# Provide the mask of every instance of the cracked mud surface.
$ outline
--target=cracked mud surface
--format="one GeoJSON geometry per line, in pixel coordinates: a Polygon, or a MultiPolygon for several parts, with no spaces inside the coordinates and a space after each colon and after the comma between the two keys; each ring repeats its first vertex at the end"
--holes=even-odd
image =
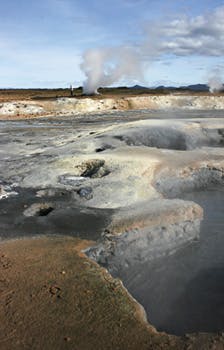
{"type": "MultiPolygon", "coordinates": [[[[119,299],[116,293],[108,295],[108,303],[102,311],[94,296],[86,307],[82,304],[78,313],[71,314],[64,304],[62,312],[59,305],[64,291],[55,274],[58,269],[64,272],[66,263],[72,276],[76,275],[76,281],[70,278],[66,283],[66,303],[74,306],[74,294],[78,299],[87,298],[85,290],[91,273],[88,266],[96,266],[97,277],[94,281],[96,287],[90,286],[90,294],[101,285],[100,279],[105,272],[86,258],[87,265],[86,276],[81,273],[81,262],[71,249],[79,243],[78,238],[91,240],[96,253],[95,258],[111,258],[111,251],[115,257],[122,252],[122,245],[128,237],[132,247],[123,257],[128,263],[142,253],[147,261],[149,252],[141,250],[145,245],[145,233],[149,234],[147,241],[153,243],[159,253],[164,254],[167,248],[171,251],[176,249],[174,237],[180,233],[177,228],[183,227],[179,242],[183,243],[193,239],[198,235],[199,223],[202,218],[202,210],[196,203],[177,199],[179,195],[212,184],[223,185],[224,157],[223,139],[224,119],[220,112],[207,111],[177,112],[111,112],[105,115],[86,115],[75,117],[58,117],[0,122],[1,143],[0,194],[0,224],[2,271],[8,270],[9,274],[3,278],[2,297],[17,288],[10,310],[6,301],[3,304],[5,326],[0,345],[4,345],[3,349],[18,349],[29,348],[32,342],[34,349],[46,348],[53,349],[75,348],[74,335],[79,349],[137,349],[224,349],[222,334],[202,334],[178,338],[159,333],[143,322],[141,317],[133,318],[132,313],[124,313],[122,307],[134,306],[132,299],[119,299]],[[25,291],[38,290],[43,283],[46,287],[51,299],[46,299],[43,289],[28,307],[28,301],[18,306],[25,291]],[[53,237],[7,242],[10,238],[46,235],[53,237]],[[121,305],[120,314],[110,309],[112,300],[121,305]],[[35,322],[35,313],[39,306],[41,311],[35,322]],[[136,246],[134,238],[137,234],[141,238],[136,246]],[[42,329],[49,323],[49,334],[42,329]],[[102,313],[108,322],[101,322],[102,313]],[[67,261],[65,255],[72,251],[67,261]],[[83,323],[79,328],[80,316],[83,323]]],[[[120,285],[120,292],[125,293],[120,285]]]]}

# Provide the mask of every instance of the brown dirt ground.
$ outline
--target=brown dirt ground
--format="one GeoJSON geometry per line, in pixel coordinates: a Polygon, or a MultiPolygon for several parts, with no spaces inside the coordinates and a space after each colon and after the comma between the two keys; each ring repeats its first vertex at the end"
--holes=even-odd
{"type": "Polygon", "coordinates": [[[80,251],[93,243],[68,237],[26,239],[4,242],[0,244],[0,350],[24,349],[59,350],[67,349],[78,350],[105,350],[109,349],[126,350],[189,349],[200,350],[213,349],[219,350],[224,349],[224,338],[222,334],[212,336],[204,334],[179,338],[162,333],[157,333],[154,328],[145,322],[140,307],[133,300],[122,286],[119,280],[112,278],[107,272],[89,259],[80,251]]]}
{"type": "MultiPolygon", "coordinates": [[[[70,89],[0,89],[0,103],[7,102],[12,102],[20,100],[53,100],[57,98],[64,97],[71,97],[70,89]]],[[[100,95],[91,96],[91,98],[98,99],[106,98],[122,97],[134,96],[145,95],[165,95],[173,92],[174,91],[160,90],[156,90],[134,89],[121,87],[119,88],[109,88],[99,89],[100,95]]],[[[206,96],[211,94],[208,92],[195,92],[184,90],[178,90],[178,88],[175,92],[180,94],[199,95],[199,96],[206,95],[206,96]]],[[[73,92],[74,98],[85,98],[87,97],[82,95],[82,88],[76,88],[73,92]]],[[[215,93],[216,96],[223,95],[223,93],[215,93]]]]}

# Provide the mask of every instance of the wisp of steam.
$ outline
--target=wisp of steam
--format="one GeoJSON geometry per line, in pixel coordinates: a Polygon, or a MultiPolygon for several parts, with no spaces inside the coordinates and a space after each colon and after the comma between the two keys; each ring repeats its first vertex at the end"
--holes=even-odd
{"type": "Polygon", "coordinates": [[[216,73],[212,76],[211,76],[208,82],[209,90],[212,93],[222,91],[224,89],[224,85],[223,85],[221,76],[217,73],[216,73]]]}

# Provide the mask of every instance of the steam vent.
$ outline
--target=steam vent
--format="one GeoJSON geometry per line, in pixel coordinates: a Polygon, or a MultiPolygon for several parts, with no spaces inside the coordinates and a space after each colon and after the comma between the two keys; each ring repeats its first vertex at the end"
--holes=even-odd
{"type": "Polygon", "coordinates": [[[56,98],[13,97],[3,101],[0,107],[1,156],[0,179],[0,318],[1,322],[0,350],[23,349],[125,349],[168,349],[224,349],[224,133],[224,95],[211,93],[193,94],[188,93],[146,94],[107,95],[101,90],[101,95],[90,97],[78,96],[76,90],[73,97],[60,96],[56,98]]]}

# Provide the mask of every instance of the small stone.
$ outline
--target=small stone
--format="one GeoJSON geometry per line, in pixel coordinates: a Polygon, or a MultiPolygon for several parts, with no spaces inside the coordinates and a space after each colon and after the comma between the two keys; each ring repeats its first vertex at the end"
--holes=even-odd
{"type": "Polygon", "coordinates": [[[83,187],[81,188],[77,191],[77,192],[81,198],[84,198],[88,200],[92,198],[93,197],[92,192],[92,188],[90,187],[83,187]]]}
{"type": "Polygon", "coordinates": [[[64,339],[66,342],[70,342],[71,340],[71,338],[69,337],[64,337],[64,339]]]}
{"type": "Polygon", "coordinates": [[[61,290],[58,286],[51,286],[49,289],[50,294],[55,295],[59,295],[59,294],[61,290]]]}
{"type": "Polygon", "coordinates": [[[2,185],[0,185],[0,199],[7,198],[8,194],[7,196],[7,193],[2,185]]]}

